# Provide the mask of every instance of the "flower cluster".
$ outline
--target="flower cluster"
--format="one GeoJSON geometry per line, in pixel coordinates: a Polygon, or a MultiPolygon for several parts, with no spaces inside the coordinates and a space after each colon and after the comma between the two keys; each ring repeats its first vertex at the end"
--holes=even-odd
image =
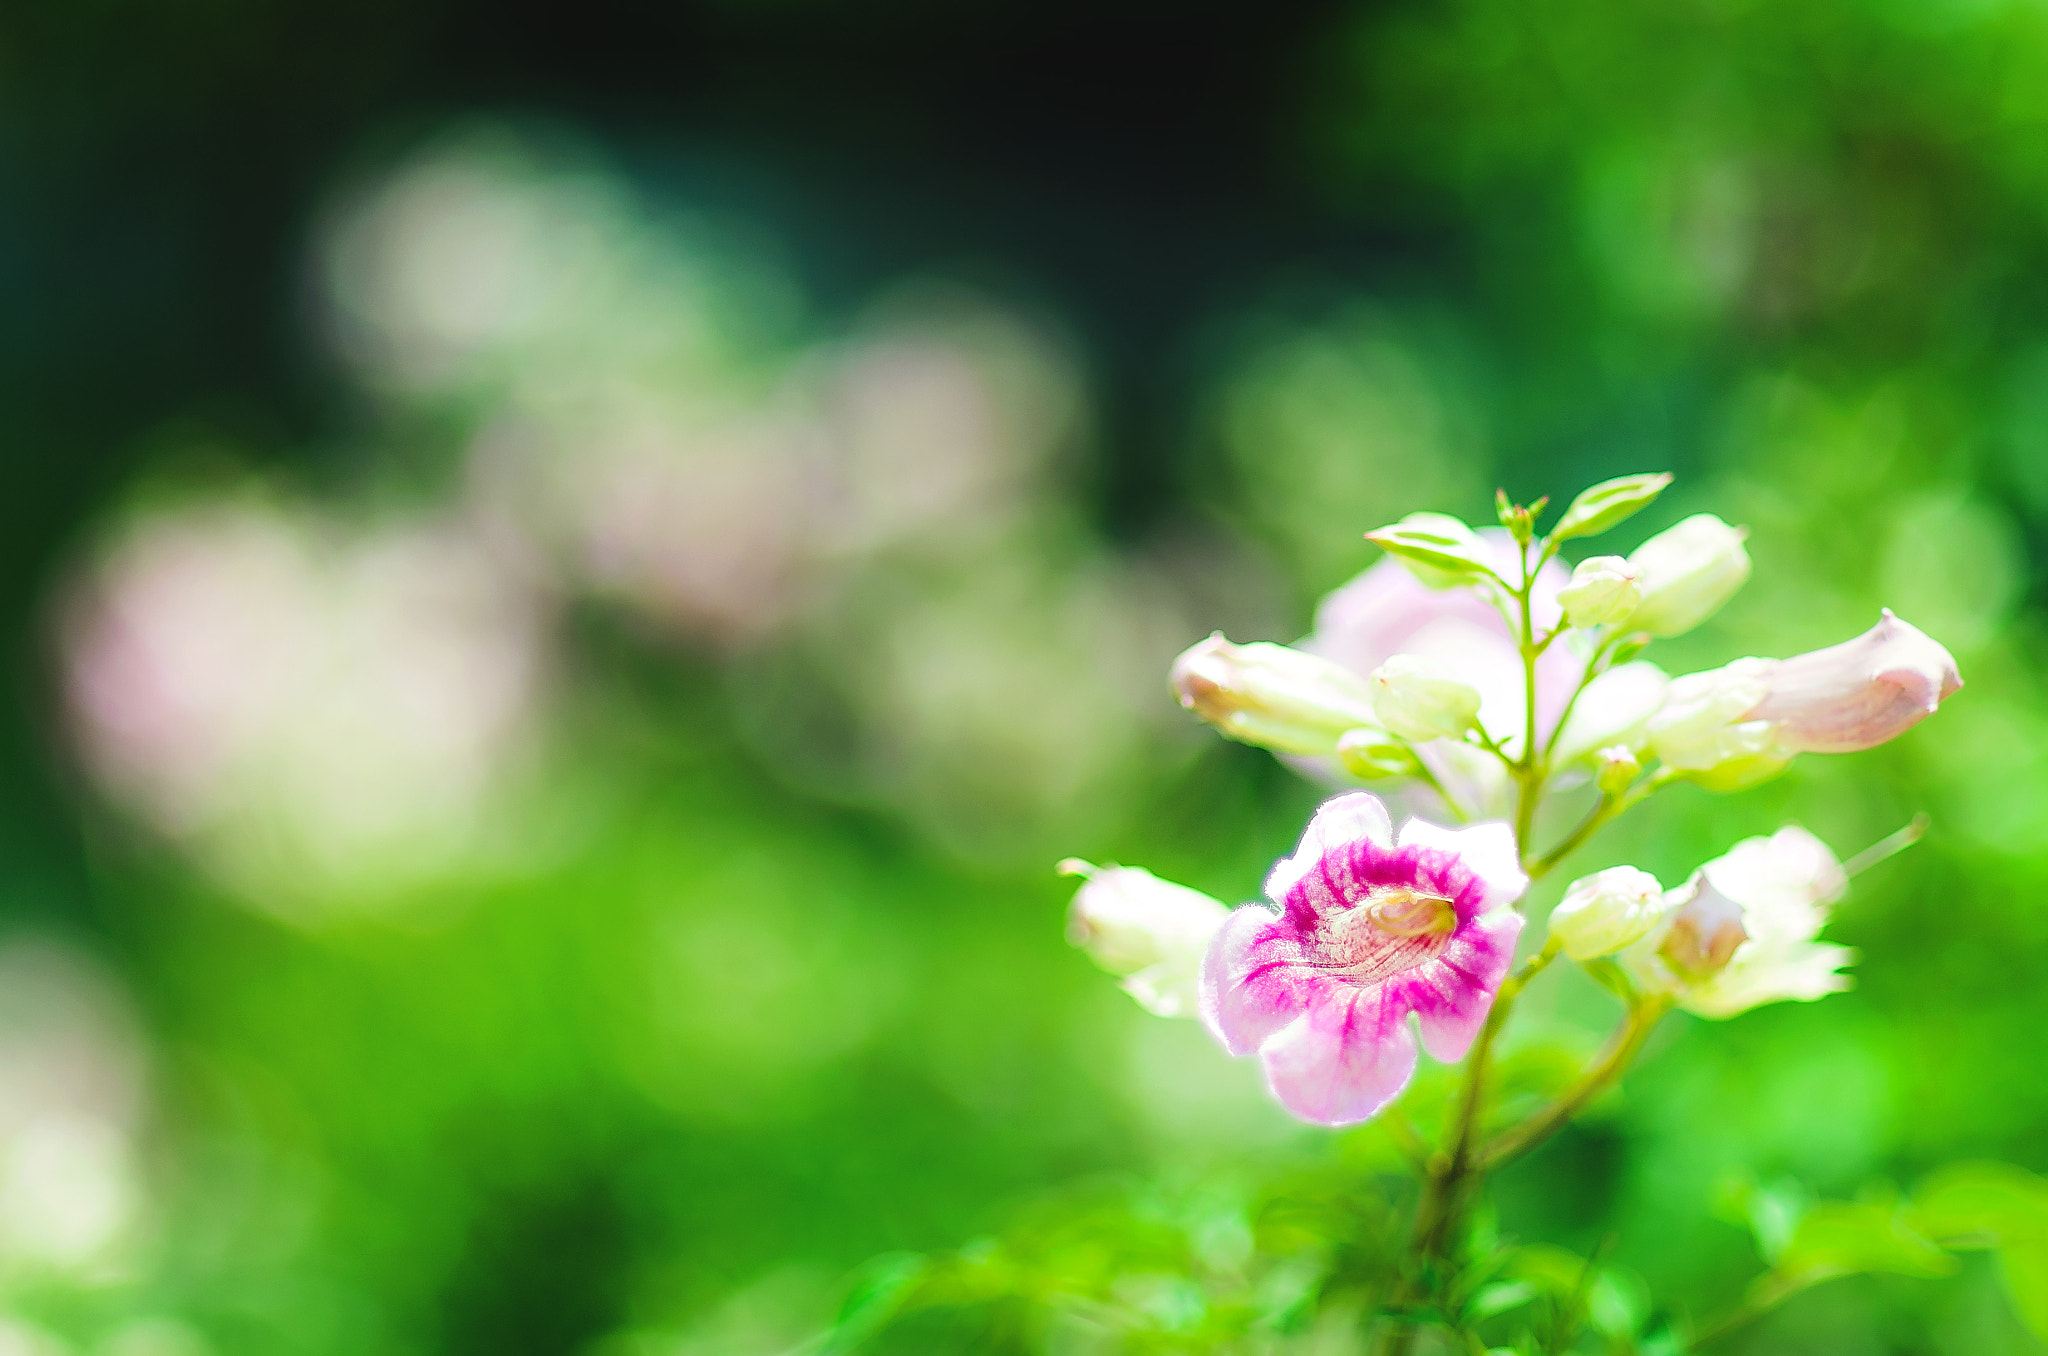
{"type": "MultiPolygon", "coordinates": [[[[1535,530],[1544,507],[1498,503],[1500,527],[1479,531],[1448,515],[1421,512],[1365,536],[1388,556],[1322,601],[1312,634],[1293,646],[1208,637],[1174,663],[1170,684],[1180,703],[1231,738],[1270,749],[1313,778],[1383,787],[1386,799],[1354,789],[1330,798],[1265,882],[1266,901],[1235,908],[1137,869],[1068,866],[1090,876],[1074,900],[1070,935],[1155,1014],[1199,1017],[1229,1054],[1259,1057],[1274,1097],[1301,1120],[1339,1126],[1377,1116],[1411,1080],[1420,1050],[1447,1064],[1472,1056],[1468,1105],[1478,1105],[1486,1044],[1520,986],[1560,954],[1589,967],[1629,1004],[1624,1053],[1671,1007],[1723,1019],[1776,1000],[1812,1000],[1847,987],[1851,951],[1818,938],[1850,875],[1824,843],[1797,826],[1737,844],[1672,889],[1636,866],[1616,865],[1574,881],[1549,916],[1547,941],[1516,971],[1525,890],[1615,818],[1676,780],[1732,792],[1779,774],[1797,754],[1863,751],[1903,734],[1961,687],[1948,650],[1887,610],[1864,635],[1785,660],[1751,657],[1675,678],[1639,656],[1655,640],[1685,634],[1714,614],[1750,576],[1744,530],[1700,513],[1644,540],[1632,553],[1562,562],[1561,546],[1611,529],[1656,499],[1671,477],[1641,474],[1606,482],[1579,495],[1546,535],[1535,530]],[[1531,842],[1540,804],[1553,795],[1582,801],[1580,824],[1546,849],[1531,842]],[[1386,800],[1420,811],[1395,831],[1386,800]]],[[[1505,1139],[1520,1148],[1556,1126],[1626,1062],[1607,1060],[1554,1113],[1505,1139]]],[[[1474,1160],[1470,1116],[1441,1160],[1455,1177],[1474,1160]]]]}

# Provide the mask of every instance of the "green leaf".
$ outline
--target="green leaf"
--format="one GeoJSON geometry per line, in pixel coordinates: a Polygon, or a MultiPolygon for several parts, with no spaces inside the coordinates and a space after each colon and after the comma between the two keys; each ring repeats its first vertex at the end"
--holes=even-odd
{"type": "Polygon", "coordinates": [[[1535,1286],[1526,1281],[1499,1281],[1481,1287],[1465,1308],[1468,1323],[1506,1312],[1535,1299],[1539,1292],[1535,1286]]]}
{"type": "Polygon", "coordinates": [[[1914,1194],[1914,1221],[1919,1231],[1951,1247],[1996,1246],[2015,1242],[2048,1245],[2048,1181],[2017,1167],[1993,1162],[1972,1162],[1945,1167],[1925,1178],[1914,1194]]]}
{"type": "Polygon", "coordinates": [[[1624,476],[1597,484],[1578,495],[1550,534],[1553,541],[1561,541],[1605,532],[1650,504],[1673,479],[1669,472],[1624,476]]]}
{"type": "Polygon", "coordinates": [[[1592,1327],[1612,1341],[1624,1341],[1634,1338],[1650,1314],[1651,1298],[1643,1281],[1631,1273],[1610,1269],[1601,1269],[1586,1295],[1587,1320],[1592,1327]]]}
{"type": "Polygon", "coordinates": [[[829,1331],[818,1349],[822,1353],[852,1352],[894,1318],[901,1307],[929,1272],[929,1262],[918,1254],[899,1253],[877,1257],[864,1266],[852,1282],[829,1331]]]}
{"type": "Polygon", "coordinates": [[[1442,588],[1494,576],[1484,545],[1465,523],[1449,515],[1437,513],[1414,513],[1394,524],[1364,534],[1366,539],[1403,561],[1426,585],[1442,588]]]}
{"type": "Polygon", "coordinates": [[[2001,1249],[2000,1272],[2013,1306],[2024,1323],[2038,1337],[2048,1342],[2048,1181],[2019,1168],[1993,1161],[1957,1164],[1937,1171],[1922,1182],[1914,1197],[1914,1220],[1919,1230],[1952,1248],[1995,1247],[2001,1249]]]}
{"type": "Polygon", "coordinates": [[[1800,1218],[1766,1282],[1772,1288],[1798,1289],[1837,1276],[1873,1272],[1932,1278],[1950,1275],[1958,1265],[1946,1252],[1911,1227],[1907,1214],[1890,1201],[1830,1202],[1817,1203],[1800,1218]]]}
{"type": "Polygon", "coordinates": [[[2009,1245],[2002,1251],[2001,1274],[2015,1309],[2027,1328],[2038,1338],[2048,1342],[2048,1244],[2030,1242],[2009,1245]]]}

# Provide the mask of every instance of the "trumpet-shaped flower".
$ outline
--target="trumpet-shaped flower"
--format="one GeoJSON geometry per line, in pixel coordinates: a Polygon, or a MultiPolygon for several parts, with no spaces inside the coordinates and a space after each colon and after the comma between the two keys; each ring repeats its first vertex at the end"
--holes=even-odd
{"type": "Polygon", "coordinates": [[[1470,1047],[1510,966],[1523,918],[1508,907],[1527,889],[1512,833],[1505,824],[1489,823],[1455,831],[1411,818],[1396,838],[1382,802],[1362,792],[1326,801],[1309,825],[1296,852],[1274,866],[1265,887],[1278,912],[1254,903],[1233,911],[1211,943],[1201,969],[1201,1015],[1231,1054],[1260,1056],[1272,1094],[1297,1118],[1327,1126],[1352,1123],[1373,1117],[1403,1090],[1416,1068],[1418,1048],[1407,1018],[1417,1017],[1423,1049],[1440,1061],[1456,1061],[1470,1047]]]}
{"type": "Polygon", "coordinates": [[[1789,1000],[1809,1001],[1851,986],[1841,969],[1856,958],[1852,949],[1817,941],[1832,905],[1846,890],[1847,878],[1833,853],[1814,834],[1789,825],[1770,836],[1744,840],[1722,856],[1704,865],[1686,885],[1670,893],[1676,906],[1666,927],[1638,947],[1632,958],[1639,975],[1650,987],[1670,993],[1681,1007],[1707,1018],[1727,1018],[1765,1003],[1789,1000]]]}
{"type": "Polygon", "coordinates": [[[1060,862],[1060,873],[1087,877],[1069,908],[1068,938],[1104,969],[1121,977],[1124,990],[1151,1013],[1169,1018],[1195,1015],[1198,977],[1203,955],[1230,911],[1224,904],[1196,890],[1160,879],[1144,869],[1111,865],[1099,868],[1075,858],[1060,862]]]}

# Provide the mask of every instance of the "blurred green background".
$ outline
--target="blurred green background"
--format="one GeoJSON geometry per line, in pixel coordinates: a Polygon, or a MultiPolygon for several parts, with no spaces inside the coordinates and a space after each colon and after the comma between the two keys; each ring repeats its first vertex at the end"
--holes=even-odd
{"type": "MultiPolygon", "coordinates": [[[[1165,664],[1194,638],[1291,639],[1320,595],[1373,561],[1360,531],[1424,506],[1483,516],[1496,483],[1522,499],[1661,468],[1681,479],[1626,543],[1700,509],[1749,525],[1757,577],[1714,623],[1655,655],[1672,671],[1832,644],[1892,607],[1955,650],[1970,686],[1939,718],[1877,754],[1811,759],[1749,796],[1673,790],[1578,858],[1677,878],[1741,837],[1802,821],[1847,855],[1927,810],[1928,842],[1861,879],[1830,934],[1863,950],[1853,994],[1663,1030],[1625,1093],[1498,1183],[1504,1233],[1608,1256],[1681,1312],[1723,1303],[1762,1265],[1727,1200],[1742,1181],[1840,1196],[1971,1156],[2048,1169],[2048,688],[2040,677],[2048,480],[2048,10],[2024,0],[1406,0],[1298,5],[767,0],[541,5],[30,0],[0,20],[0,573],[11,697],[0,713],[0,1351],[121,1355],[430,1353],[728,1356],[789,1351],[824,1323],[867,1258],[957,1247],[1113,1196],[1228,1255],[1271,1182],[1370,1169],[1364,1140],[1293,1126],[1194,1024],[1147,1018],[1062,938],[1062,855],[1121,860],[1242,900],[1319,795],[1263,754],[1194,729],[1165,692],[1165,664]]],[[[1727,1349],[1831,1354],[2032,1352],[1986,1264],[1943,1282],[1848,1280],[1803,1297],[1727,1349]]],[[[1153,1350],[1189,1350],[1203,1298],[1161,1291],[1079,1231],[1153,1350]]],[[[1532,1043],[1588,1048],[1611,1013],[1567,978],[1531,993],[1532,1043]]],[[[1054,1330],[961,1322],[906,1334],[898,1350],[1102,1350],[1054,1330]]]]}

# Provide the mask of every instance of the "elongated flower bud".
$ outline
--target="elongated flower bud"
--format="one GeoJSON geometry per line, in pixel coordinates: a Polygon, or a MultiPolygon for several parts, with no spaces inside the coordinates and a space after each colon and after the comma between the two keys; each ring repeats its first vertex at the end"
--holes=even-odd
{"type": "Polygon", "coordinates": [[[1779,661],[1771,672],[1767,695],[1742,718],[1772,722],[1779,747],[1796,752],[1853,752],[1887,742],[1931,714],[1963,685],[1954,659],[1945,648],[1885,608],[1879,623],[1858,637],[1836,645],[1779,661]]]}
{"type": "Polygon", "coordinates": [[[1075,858],[1060,862],[1060,873],[1087,877],[1069,909],[1068,939],[1107,971],[1122,978],[1124,990],[1148,1010],[1162,1017],[1195,1016],[1201,957],[1230,911],[1220,902],[1196,890],[1161,880],[1145,869],[1113,866],[1098,868],[1075,858]]]}
{"type": "Polygon", "coordinates": [[[1419,742],[1439,738],[1459,738],[1475,725],[1482,700],[1479,690],[1457,678],[1447,667],[1417,655],[1395,655],[1375,670],[1369,681],[1374,709],[1385,728],[1406,739],[1419,742]]]}
{"type": "Polygon", "coordinates": [[[1573,960],[1584,961],[1613,954],[1644,937],[1667,913],[1666,894],[1660,882],[1649,873],[1630,866],[1616,866],[1573,882],[1550,916],[1549,931],[1573,960]]]}
{"type": "Polygon", "coordinates": [[[1642,573],[1621,556],[1600,556],[1581,561],[1574,569],[1570,586],[1559,592],[1558,599],[1571,626],[1582,628],[1624,621],[1636,611],[1641,597],[1642,573]]]}
{"type": "Polygon", "coordinates": [[[1627,562],[1641,574],[1640,601],[1630,619],[1632,626],[1660,637],[1676,636],[1692,629],[1721,607],[1748,578],[1752,565],[1743,545],[1744,532],[1708,513],[1691,516],[1640,545],[1627,562]]]}
{"type": "Polygon", "coordinates": [[[1372,696],[1363,680],[1338,664],[1290,647],[1270,643],[1232,644],[1219,632],[1185,651],[1172,666],[1170,681],[1180,703],[1234,739],[1290,754],[1320,756],[1336,752],[1338,738],[1350,729],[1377,725],[1372,696]]]}

